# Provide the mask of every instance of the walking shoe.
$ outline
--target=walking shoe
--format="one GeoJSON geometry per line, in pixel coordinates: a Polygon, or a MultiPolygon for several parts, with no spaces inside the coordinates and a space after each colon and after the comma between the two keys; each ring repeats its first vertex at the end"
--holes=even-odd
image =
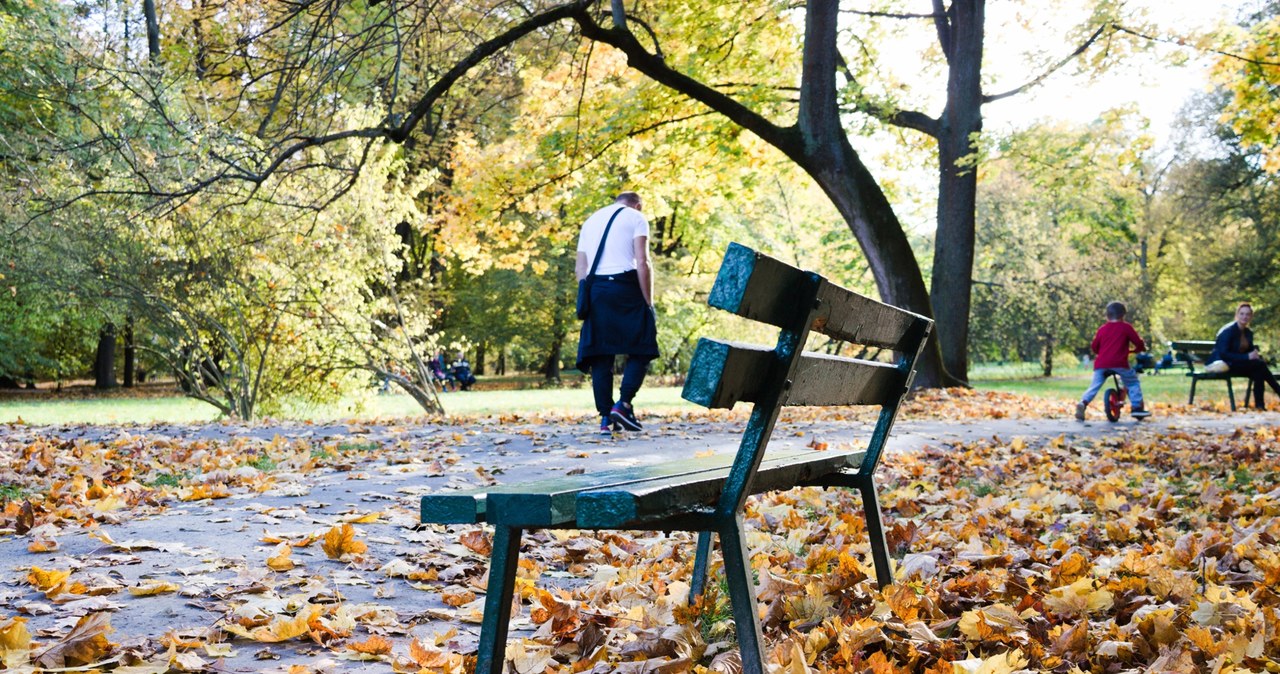
{"type": "Polygon", "coordinates": [[[1088,407],[1083,403],[1077,403],[1075,410],[1075,419],[1080,421],[1084,421],[1086,417],[1085,416],[1086,407],[1088,407]]]}
{"type": "Polygon", "coordinates": [[[635,416],[632,405],[620,401],[613,406],[610,415],[613,421],[623,429],[631,431],[638,431],[642,430],[642,426],[635,416]]]}
{"type": "Polygon", "coordinates": [[[1144,405],[1140,405],[1138,406],[1134,406],[1131,412],[1131,414],[1134,418],[1141,419],[1151,416],[1151,412],[1146,410],[1144,405]]]}
{"type": "Polygon", "coordinates": [[[617,425],[610,417],[606,417],[601,420],[599,428],[599,433],[604,436],[612,436],[613,432],[617,429],[617,425]]]}

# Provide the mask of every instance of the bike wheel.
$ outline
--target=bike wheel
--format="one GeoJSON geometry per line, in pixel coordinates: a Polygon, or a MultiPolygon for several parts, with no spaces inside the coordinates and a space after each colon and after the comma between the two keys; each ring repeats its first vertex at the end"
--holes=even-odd
{"type": "Polygon", "coordinates": [[[1106,416],[1109,421],[1114,422],[1118,421],[1121,415],[1123,402],[1119,397],[1116,389],[1107,388],[1104,393],[1103,404],[1106,416]]]}

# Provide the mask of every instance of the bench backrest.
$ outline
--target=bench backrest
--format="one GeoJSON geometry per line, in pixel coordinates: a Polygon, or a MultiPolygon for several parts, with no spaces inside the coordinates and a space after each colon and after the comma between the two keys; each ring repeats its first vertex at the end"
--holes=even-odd
{"type": "Polygon", "coordinates": [[[866,475],[876,470],[899,407],[913,380],[915,364],[932,327],[931,319],[871,299],[841,287],[821,277],[735,243],[729,246],[707,302],[713,306],[781,329],[775,348],[703,338],[698,342],[682,394],[685,399],[709,408],[732,408],[737,401],[753,403],[752,413],[716,510],[722,514],[742,509],[782,406],[873,405],[881,408],[860,472],[866,475]],[[868,347],[892,350],[896,355],[894,364],[803,351],[810,332],[868,347]]]}
{"type": "Polygon", "coordinates": [[[1196,363],[1206,364],[1215,345],[1215,341],[1193,340],[1176,340],[1169,343],[1170,347],[1175,353],[1175,359],[1187,363],[1190,372],[1194,373],[1196,363]]]}

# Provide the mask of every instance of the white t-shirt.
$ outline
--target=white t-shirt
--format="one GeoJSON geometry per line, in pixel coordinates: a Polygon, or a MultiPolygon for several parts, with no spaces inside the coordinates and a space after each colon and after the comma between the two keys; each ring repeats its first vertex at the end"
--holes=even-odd
{"type": "Polygon", "coordinates": [[[578,241],[577,250],[586,254],[589,272],[600,243],[600,239],[610,218],[619,208],[623,209],[614,220],[610,228],[599,265],[595,273],[599,275],[616,274],[636,269],[637,265],[633,242],[635,238],[649,236],[649,224],[640,211],[615,203],[594,212],[583,225],[578,241]]]}

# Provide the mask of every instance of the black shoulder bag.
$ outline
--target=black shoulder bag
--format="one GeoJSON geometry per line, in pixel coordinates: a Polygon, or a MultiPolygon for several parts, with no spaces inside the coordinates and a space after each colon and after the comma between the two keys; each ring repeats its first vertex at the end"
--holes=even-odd
{"type": "Polygon", "coordinates": [[[614,220],[626,206],[624,206],[615,211],[608,221],[588,275],[579,281],[578,291],[576,303],[576,315],[579,320],[586,320],[590,313],[590,292],[595,272],[598,267],[609,231],[614,220]]]}

